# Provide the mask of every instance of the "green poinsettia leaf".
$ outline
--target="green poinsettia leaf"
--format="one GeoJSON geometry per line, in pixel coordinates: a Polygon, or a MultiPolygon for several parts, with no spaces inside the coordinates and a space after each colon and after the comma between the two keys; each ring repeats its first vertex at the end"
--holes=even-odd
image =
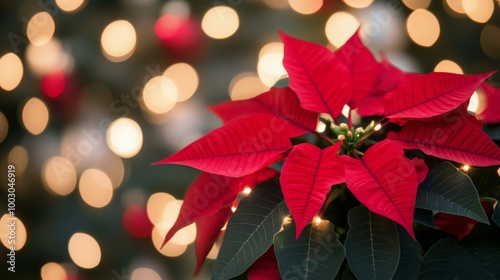
{"type": "Polygon", "coordinates": [[[436,226],[434,222],[434,213],[430,210],[426,209],[416,208],[415,210],[414,217],[414,221],[418,223],[434,229],[436,228],[436,226]]]}
{"type": "Polygon", "coordinates": [[[278,263],[280,273],[283,279],[288,279],[331,280],[336,276],[345,257],[345,249],[338,239],[339,235],[335,233],[333,224],[327,220],[323,220],[319,223],[314,222],[307,225],[296,241],[295,236],[295,226],[294,221],[284,224],[284,229],[276,234],[274,238],[274,248],[278,263]]]}
{"type": "Polygon", "coordinates": [[[452,238],[442,239],[430,248],[424,256],[424,260],[419,279],[423,280],[430,279],[474,279],[489,280],[500,279],[500,241],[495,233],[490,235],[482,235],[475,238],[462,241],[452,238]]]}
{"type": "Polygon", "coordinates": [[[363,206],[359,206],[350,210],[348,214],[348,221],[350,228],[345,243],[347,261],[352,272],[358,280],[391,279],[395,273],[400,259],[400,247],[398,233],[395,223],[384,217],[373,213],[363,206]]]}
{"type": "Polygon", "coordinates": [[[278,232],[282,226],[283,220],[288,214],[288,210],[284,201],[280,185],[275,182],[270,181],[256,186],[247,198],[241,200],[238,207],[232,216],[228,223],[222,245],[213,269],[211,279],[225,280],[239,275],[246,271],[261,255],[263,255],[272,244],[274,234],[278,232]]]}
{"type": "Polygon", "coordinates": [[[454,165],[449,162],[443,162],[431,171],[423,182],[419,186],[417,194],[416,207],[441,212],[468,217],[475,220],[488,224],[488,219],[481,205],[477,191],[471,179],[465,174],[458,170],[454,165]]]}
{"type": "Polygon", "coordinates": [[[401,227],[397,225],[398,236],[399,234],[400,252],[400,258],[398,266],[395,274],[392,279],[395,280],[417,280],[418,278],[419,272],[423,262],[422,253],[422,249],[419,243],[415,240],[401,227]]]}

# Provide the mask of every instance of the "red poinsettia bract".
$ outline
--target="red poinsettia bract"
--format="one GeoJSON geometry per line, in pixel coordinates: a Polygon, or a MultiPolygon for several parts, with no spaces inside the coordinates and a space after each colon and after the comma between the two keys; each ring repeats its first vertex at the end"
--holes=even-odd
{"type": "MultiPolygon", "coordinates": [[[[476,89],[482,86],[489,100],[498,100],[499,90],[483,83],[492,73],[473,75],[462,75],[446,73],[431,73],[425,74],[405,73],[389,63],[384,57],[379,63],[362,43],[357,33],[339,50],[332,52],[324,46],[300,40],[281,32],[281,37],[284,44],[284,65],[289,77],[289,87],[274,87],[259,96],[246,100],[225,102],[209,108],[224,121],[223,125],[171,156],[161,160],[157,164],[181,164],[204,171],[187,190],[179,217],[165,238],[165,243],[180,229],[196,221],[199,228],[196,249],[198,264],[197,271],[231,213],[229,208],[242,190],[278,176],[285,202],[296,225],[296,238],[308,223],[335,199],[327,199],[333,187],[343,183],[355,197],[372,212],[390,219],[399,224],[415,239],[412,226],[418,184],[425,179],[428,169],[422,159],[405,157],[405,150],[419,150],[428,155],[461,163],[479,166],[500,165],[500,149],[478,126],[478,120],[463,109],[476,89]],[[364,127],[354,127],[349,119],[347,124],[338,122],[342,109],[346,104],[363,116],[381,116],[382,120],[364,127]],[[369,138],[390,122],[401,125],[400,129],[388,133],[387,138],[377,143],[369,138]],[[315,131],[320,113],[329,114],[332,122],[325,133],[315,131]],[[283,165],[269,166],[284,159],[283,165]]],[[[486,110],[479,116],[485,120],[498,120],[498,114],[486,110]]],[[[253,275],[265,272],[252,271],[253,275]]]]}

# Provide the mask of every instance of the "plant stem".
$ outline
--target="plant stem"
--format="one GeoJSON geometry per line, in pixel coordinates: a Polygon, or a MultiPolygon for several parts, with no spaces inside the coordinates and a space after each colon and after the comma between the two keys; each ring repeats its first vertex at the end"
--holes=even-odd
{"type": "Polygon", "coordinates": [[[314,131],[314,134],[323,139],[332,145],[333,145],[337,144],[330,138],[316,131],[314,131]]]}

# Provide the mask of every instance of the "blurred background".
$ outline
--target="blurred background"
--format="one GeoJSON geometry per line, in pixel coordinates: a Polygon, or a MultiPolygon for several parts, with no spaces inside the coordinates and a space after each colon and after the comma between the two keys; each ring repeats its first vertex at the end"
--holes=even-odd
{"type": "MultiPolygon", "coordinates": [[[[155,0],[1,0],[0,5],[0,241],[0,279],[82,280],[87,279],[191,279],[195,268],[194,241],[197,229],[192,225],[179,232],[163,249],[158,250],[164,235],[174,222],[185,190],[198,174],[194,169],[178,166],[155,166],[151,164],[168,156],[222,123],[206,109],[206,105],[230,99],[245,99],[265,91],[286,73],[281,63],[284,50],[277,31],[283,30],[290,35],[325,45],[335,51],[359,28],[362,39],[380,60],[381,52],[394,64],[407,71],[428,72],[482,73],[500,69],[500,2],[491,0],[285,0],[215,0],[211,1],[155,0]],[[16,167],[16,273],[8,272],[7,188],[7,167],[10,163],[16,167]]],[[[210,255],[197,279],[208,279],[218,248],[216,243],[210,255]]],[[[487,81],[498,85],[500,78],[498,72],[487,81]]],[[[482,98],[479,92],[472,100],[476,107],[482,98]]]]}

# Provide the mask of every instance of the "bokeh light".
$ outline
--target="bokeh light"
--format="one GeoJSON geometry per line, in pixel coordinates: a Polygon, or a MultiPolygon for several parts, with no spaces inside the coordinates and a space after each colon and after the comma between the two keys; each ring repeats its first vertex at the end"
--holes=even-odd
{"type": "Polygon", "coordinates": [[[463,9],[468,17],[472,20],[479,23],[484,23],[488,21],[491,17],[493,13],[494,9],[494,4],[493,0],[476,0],[472,1],[468,0],[462,0],[463,9]]]}
{"type": "Polygon", "coordinates": [[[171,241],[168,242],[162,247],[165,235],[165,231],[163,230],[159,230],[155,227],[152,231],[152,240],[153,244],[157,251],[161,253],[163,255],[170,257],[176,257],[181,255],[186,251],[187,247],[187,245],[182,245],[175,243],[171,241]]]}
{"type": "Polygon", "coordinates": [[[4,140],[8,134],[9,127],[7,118],[5,116],[1,111],[0,114],[0,143],[4,141],[4,140]]]}
{"type": "Polygon", "coordinates": [[[166,205],[167,205],[171,202],[176,200],[175,197],[167,193],[160,192],[154,194],[149,197],[147,204],[147,213],[150,220],[153,224],[158,224],[162,222],[162,219],[163,211],[166,205]]]}
{"type": "Polygon", "coordinates": [[[480,103],[479,95],[478,94],[476,90],[472,95],[469,100],[468,108],[467,109],[468,111],[473,113],[477,113],[480,103]]]}
{"type": "Polygon", "coordinates": [[[69,194],[75,189],[77,181],[77,174],[74,166],[68,159],[61,157],[57,156],[51,158],[46,161],[42,169],[42,181],[45,187],[50,191],[58,195],[64,196],[69,194]]]}
{"type": "Polygon", "coordinates": [[[175,105],[177,101],[178,95],[178,91],[175,83],[171,79],[164,76],[155,76],[148,81],[144,87],[142,94],[143,106],[141,102],[141,107],[146,110],[152,113],[157,114],[163,114],[171,110],[175,105]]]}
{"type": "Polygon", "coordinates": [[[19,251],[25,246],[27,239],[27,232],[26,228],[24,224],[19,217],[15,216],[11,216],[5,213],[0,220],[0,241],[6,248],[10,250],[11,246],[13,246],[12,239],[15,240],[15,251],[19,251]],[[11,223],[15,223],[15,232],[13,236],[10,227],[11,223]]]}
{"type": "Polygon", "coordinates": [[[353,8],[355,8],[360,9],[365,8],[369,6],[373,3],[373,0],[343,0],[344,3],[349,6],[353,8]]]}
{"type": "Polygon", "coordinates": [[[81,176],[79,182],[79,192],[84,202],[93,207],[97,208],[101,208],[107,205],[111,200],[113,196],[113,189],[111,181],[107,174],[98,169],[91,168],[84,171],[81,176]]]}
{"type": "Polygon", "coordinates": [[[26,33],[30,43],[36,46],[40,46],[48,42],[52,38],[55,31],[55,25],[54,21],[49,13],[45,12],[41,12],[34,15],[29,21],[27,25],[27,29],[26,33]]]}
{"type": "Polygon", "coordinates": [[[421,46],[428,47],[432,46],[437,40],[440,34],[440,26],[438,21],[436,17],[430,12],[426,10],[422,9],[417,9],[411,13],[407,20],[407,31],[411,39],[417,44],[421,46]]]}
{"type": "Polygon", "coordinates": [[[460,14],[464,14],[465,12],[464,8],[462,4],[462,0],[447,0],[445,1],[447,5],[447,6],[453,10],[455,12],[460,14]]]}
{"type": "Polygon", "coordinates": [[[54,98],[58,96],[62,93],[64,89],[66,84],[65,77],[64,73],[60,71],[55,71],[57,72],[50,73],[43,76],[41,80],[41,86],[42,90],[45,94],[46,95],[51,98],[54,98]]]}
{"type": "Polygon", "coordinates": [[[28,165],[29,160],[29,156],[27,150],[22,146],[18,145],[14,147],[13,147],[9,153],[7,160],[8,160],[8,164],[13,164],[16,168],[16,172],[18,176],[22,175],[25,171],[28,165]]]}
{"type": "Polygon", "coordinates": [[[338,48],[344,44],[355,32],[358,28],[360,24],[356,17],[347,12],[341,11],[335,13],[330,16],[326,23],[325,29],[325,33],[329,41],[334,47],[338,48]]]}
{"type": "Polygon", "coordinates": [[[403,0],[402,2],[409,8],[413,10],[422,9],[427,9],[429,6],[431,2],[431,0],[403,0]]]}
{"type": "MultiPolygon", "coordinates": [[[[174,224],[180,211],[182,201],[176,200],[170,202],[164,206],[160,222],[155,224],[155,229],[164,237],[170,229],[174,224]]],[[[180,245],[187,245],[195,241],[196,233],[196,226],[194,223],[190,225],[181,229],[172,237],[171,242],[180,245]]]]}
{"type": "Polygon", "coordinates": [[[136,47],[137,38],[135,29],[131,23],[125,20],[118,20],[107,25],[102,33],[101,38],[101,44],[104,55],[112,62],[121,62],[126,60],[131,57],[136,47]]]}
{"type": "Polygon", "coordinates": [[[493,59],[500,59],[500,27],[493,25],[487,25],[483,27],[480,37],[480,43],[482,51],[489,57],[493,59]]]}
{"type": "Polygon", "coordinates": [[[154,270],[150,268],[142,267],[138,268],[137,268],[132,271],[130,276],[130,280],[162,280],[161,276],[154,270]]]}
{"type": "Polygon", "coordinates": [[[236,75],[231,81],[229,87],[229,93],[231,100],[242,100],[251,98],[256,96],[268,90],[270,88],[264,84],[263,84],[261,80],[257,74],[253,72],[244,72],[236,75]]]}
{"type": "Polygon", "coordinates": [[[237,30],[239,26],[239,19],[238,15],[236,11],[230,7],[222,5],[218,5],[208,10],[204,15],[201,24],[203,31],[210,37],[216,39],[224,39],[229,37],[233,35],[237,30]]]}
{"type": "Polygon", "coordinates": [[[199,78],[197,73],[195,69],[190,65],[186,63],[177,63],[168,67],[163,74],[163,76],[168,78],[173,81],[176,87],[178,96],[177,97],[177,102],[185,101],[191,97],[196,91],[198,87],[199,82],[199,78]]]}
{"type": "Polygon", "coordinates": [[[79,11],[85,6],[87,1],[85,0],[55,0],[56,5],[62,10],[67,13],[71,13],[79,11]]]}
{"type": "Polygon", "coordinates": [[[69,254],[73,262],[78,266],[85,269],[90,269],[96,267],[100,263],[101,257],[101,250],[99,245],[97,241],[91,236],[85,233],[78,232],[73,234],[70,239],[68,244],[68,248],[69,254]]]}
{"type": "Polygon", "coordinates": [[[453,61],[449,60],[443,60],[439,62],[434,69],[434,72],[445,72],[459,74],[463,74],[463,71],[459,65],[453,61]]]}
{"type": "Polygon", "coordinates": [[[263,84],[269,87],[273,86],[278,80],[287,74],[282,62],[284,55],[284,48],[283,43],[277,42],[269,43],[262,47],[259,53],[259,59],[257,65],[257,72],[259,77],[263,84]]]}
{"type": "Polygon", "coordinates": [[[134,120],[127,118],[120,118],[112,122],[107,131],[106,136],[107,143],[109,147],[114,153],[123,158],[129,158],[135,156],[140,150],[142,146],[143,141],[143,137],[141,128],[134,120]]]}
{"type": "Polygon", "coordinates": [[[64,267],[61,265],[57,263],[53,262],[49,262],[42,266],[40,273],[41,275],[41,279],[44,280],[67,280],[68,275],[64,267]]]}
{"type": "Polygon", "coordinates": [[[217,257],[220,250],[220,246],[216,241],[212,247],[210,251],[207,256],[207,259],[215,260],[217,257]]]}
{"type": "Polygon", "coordinates": [[[125,177],[125,166],[123,160],[119,157],[114,154],[110,153],[106,153],[103,159],[99,159],[99,160],[96,164],[96,168],[101,170],[107,174],[111,182],[114,190],[115,189],[119,188],[123,181],[125,177]]]}
{"type": "Polygon", "coordinates": [[[123,225],[126,231],[131,235],[138,238],[145,238],[151,236],[152,228],[153,230],[153,225],[149,219],[146,209],[136,205],[134,205],[127,208],[124,213],[122,219],[123,225]]]}
{"type": "Polygon", "coordinates": [[[306,1],[302,0],[288,0],[290,7],[295,11],[301,14],[303,14],[307,15],[312,14],[316,12],[321,8],[323,4],[323,0],[310,0],[306,1]]]}
{"type": "Polygon", "coordinates": [[[46,74],[53,73],[59,71],[66,73],[70,71],[74,62],[72,57],[64,51],[62,44],[59,40],[53,38],[48,42],[40,46],[36,46],[30,43],[26,49],[26,60],[28,65],[31,70],[35,75],[42,76],[46,74]]]}
{"type": "Polygon", "coordinates": [[[44,131],[49,121],[49,112],[47,107],[44,102],[37,98],[33,97],[27,102],[23,108],[22,113],[22,122],[27,131],[34,135],[38,135],[44,131]]]}
{"type": "Polygon", "coordinates": [[[16,54],[12,53],[7,53],[0,58],[0,87],[6,91],[12,91],[18,86],[22,79],[24,71],[22,63],[20,59],[16,54]]]}

